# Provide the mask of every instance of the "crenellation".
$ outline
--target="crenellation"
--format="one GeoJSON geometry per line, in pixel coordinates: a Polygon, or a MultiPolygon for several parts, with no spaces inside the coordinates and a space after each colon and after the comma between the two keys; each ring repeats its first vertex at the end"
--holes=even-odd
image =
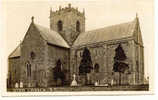
{"type": "Polygon", "coordinates": [[[51,17],[53,15],[64,14],[69,13],[71,11],[79,15],[80,16],[84,16],[84,12],[85,13],[83,9],[83,12],[80,12],[78,9],[78,7],[75,8],[70,6],[71,7],[67,7],[61,8],[63,7],[59,6],[59,9],[54,11],[51,10],[51,17]]]}

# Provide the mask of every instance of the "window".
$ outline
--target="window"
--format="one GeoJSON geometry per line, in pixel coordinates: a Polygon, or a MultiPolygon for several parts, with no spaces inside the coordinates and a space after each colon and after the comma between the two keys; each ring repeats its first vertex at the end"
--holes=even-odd
{"type": "Polygon", "coordinates": [[[27,75],[27,77],[31,77],[31,65],[29,61],[26,63],[27,75]]]}
{"type": "Polygon", "coordinates": [[[94,67],[94,72],[98,73],[99,71],[99,64],[96,63],[94,67]]]}
{"type": "Polygon", "coordinates": [[[35,54],[36,53],[32,52],[31,51],[30,56],[32,60],[35,59],[35,54]]]}
{"type": "Polygon", "coordinates": [[[76,23],[76,31],[79,32],[80,32],[80,22],[78,20],[76,23]]]}
{"type": "Polygon", "coordinates": [[[58,31],[62,31],[63,29],[63,24],[61,20],[59,20],[57,24],[58,28],[58,31]]]}
{"type": "Polygon", "coordinates": [[[16,73],[16,68],[15,70],[15,75],[16,73]]]}
{"type": "Polygon", "coordinates": [[[139,72],[139,64],[138,59],[136,62],[137,72],[139,72]]]}
{"type": "Polygon", "coordinates": [[[82,50],[80,53],[80,57],[82,57],[82,50]]]}

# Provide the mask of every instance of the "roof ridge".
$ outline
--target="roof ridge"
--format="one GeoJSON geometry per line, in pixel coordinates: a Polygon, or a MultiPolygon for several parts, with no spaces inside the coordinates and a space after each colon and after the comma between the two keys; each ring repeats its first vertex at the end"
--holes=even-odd
{"type": "Polygon", "coordinates": [[[109,28],[115,26],[119,26],[125,24],[132,23],[136,20],[134,18],[134,20],[126,22],[115,24],[107,26],[100,28],[94,29],[87,31],[81,33],[81,34],[84,33],[88,32],[95,31],[102,29],[109,28]]]}
{"type": "Polygon", "coordinates": [[[126,37],[132,34],[133,34],[133,30],[135,26],[136,20],[135,22],[135,18],[134,20],[127,22],[117,24],[108,26],[101,28],[93,30],[88,31],[81,33],[75,41],[73,45],[74,46],[85,44],[91,42],[89,43],[98,42],[105,41],[113,39],[122,38],[126,37]],[[85,39],[86,36],[86,41],[85,39]]]}

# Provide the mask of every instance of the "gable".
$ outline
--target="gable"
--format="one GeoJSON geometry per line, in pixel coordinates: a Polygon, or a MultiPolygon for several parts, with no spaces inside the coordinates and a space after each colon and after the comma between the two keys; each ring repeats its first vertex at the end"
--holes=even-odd
{"type": "Polygon", "coordinates": [[[141,31],[140,27],[139,20],[137,17],[136,19],[135,22],[136,20],[135,30],[133,36],[136,42],[141,45],[143,46],[143,43],[141,31]]]}
{"type": "Polygon", "coordinates": [[[60,46],[61,47],[70,48],[66,41],[60,36],[60,34],[52,30],[51,30],[48,28],[35,24],[35,26],[37,29],[38,31],[39,29],[40,35],[45,39],[43,40],[47,40],[45,41],[53,45],[60,46]]]}
{"type": "Polygon", "coordinates": [[[39,41],[40,42],[42,42],[40,43],[45,42],[44,38],[41,36],[40,31],[36,30],[38,29],[36,28],[34,23],[31,23],[29,27],[27,32],[26,33],[22,42],[22,47],[25,43],[25,45],[30,46],[37,45],[39,41]],[[37,43],[36,44],[36,42],[37,42],[37,43]]]}

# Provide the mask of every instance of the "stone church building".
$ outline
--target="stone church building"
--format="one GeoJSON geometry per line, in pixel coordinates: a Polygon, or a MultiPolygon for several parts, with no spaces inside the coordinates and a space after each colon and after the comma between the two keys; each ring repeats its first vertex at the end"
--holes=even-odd
{"type": "Polygon", "coordinates": [[[139,18],[136,16],[132,21],[89,31],[85,31],[85,11],[81,12],[77,9],[72,7],[70,3],[67,7],[63,8],[59,7],[59,10],[55,11],[50,10],[50,29],[39,25],[34,21],[34,17],[32,17],[32,21],[27,31],[23,40],[17,48],[9,55],[8,60],[8,76],[7,80],[8,84],[8,87],[15,87],[15,84],[22,82],[24,87],[50,87],[58,85],[64,85],[70,86],[73,79],[73,75],[75,74],[77,83],[81,85],[85,85],[85,81],[88,81],[89,84],[94,84],[96,81],[99,84],[110,84],[112,80],[114,85],[120,84],[121,85],[136,85],[143,84],[144,78],[144,49],[139,22],[139,18]],[[128,69],[119,75],[119,72],[114,72],[113,68],[115,60],[116,50],[118,47],[121,48],[126,56],[126,59],[122,62],[124,62],[128,65],[128,69]],[[83,58],[83,53],[85,49],[89,51],[91,58],[91,64],[92,70],[85,76],[88,78],[84,78],[84,75],[79,75],[79,67],[83,58]],[[59,64],[60,68],[56,68],[59,64]]]}

